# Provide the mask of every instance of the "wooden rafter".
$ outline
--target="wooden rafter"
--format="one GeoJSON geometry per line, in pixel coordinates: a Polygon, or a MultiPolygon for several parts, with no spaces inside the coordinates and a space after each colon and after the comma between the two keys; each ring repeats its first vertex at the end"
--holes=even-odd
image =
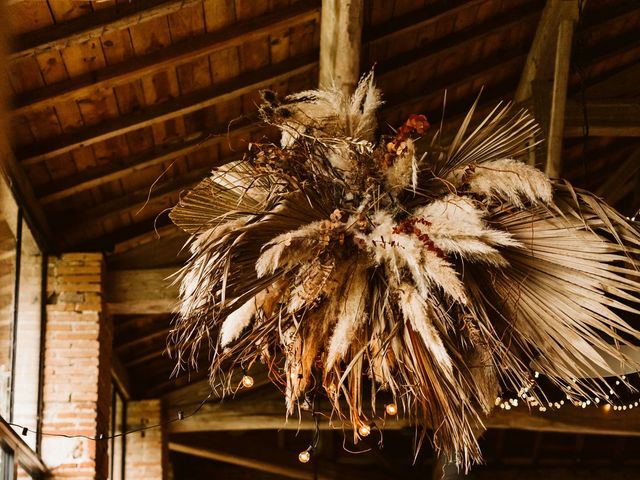
{"type": "Polygon", "coordinates": [[[388,41],[408,33],[420,31],[449,17],[455,16],[464,10],[473,8],[487,2],[487,0],[450,0],[446,2],[430,4],[426,4],[425,8],[395,18],[382,25],[371,28],[364,31],[363,39],[364,43],[375,43],[383,40],[388,41]]]}
{"type": "Polygon", "coordinates": [[[319,7],[317,3],[301,2],[289,8],[235,24],[220,30],[183,41],[153,53],[132,59],[106,68],[22,94],[14,99],[13,114],[22,114],[47,107],[51,107],[62,101],[76,100],[93,92],[109,89],[129,83],[144,76],[154,74],[195,60],[200,57],[231,47],[235,47],[268,35],[271,31],[286,28],[317,19],[319,15],[319,7]]]}
{"type": "Polygon", "coordinates": [[[46,189],[39,200],[44,205],[63,199],[86,190],[100,186],[128,176],[144,169],[176,159],[204,149],[224,144],[231,138],[237,136],[249,138],[258,128],[254,125],[241,125],[230,129],[227,133],[207,136],[200,132],[177,142],[172,142],[155,147],[152,151],[130,157],[120,163],[113,162],[87,170],[69,179],[53,184],[46,189]]]}
{"type": "Polygon", "coordinates": [[[319,85],[325,88],[335,87],[346,93],[350,93],[354,91],[360,76],[360,63],[364,5],[363,0],[322,0],[320,43],[320,62],[319,85]]]}
{"type": "Polygon", "coordinates": [[[317,66],[317,53],[294,58],[278,64],[268,66],[258,71],[245,73],[221,84],[167,101],[163,103],[150,106],[141,111],[90,127],[81,131],[59,136],[51,140],[26,147],[16,154],[24,165],[34,164],[70,151],[79,147],[84,147],[142,128],[191,113],[270,86],[295,75],[311,71],[317,66]]]}
{"type": "Polygon", "coordinates": [[[607,136],[640,137],[640,98],[616,98],[614,99],[605,99],[587,100],[586,105],[582,105],[579,101],[574,100],[567,102],[566,111],[566,122],[564,132],[565,137],[581,137],[586,133],[584,116],[585,108],[588,122],[588,136],[607,136]]]}
{"type": "Polygon", "coordinates": [[[109,32],[124,29],[137,24],[170,14],[202,0],[146,0],[139,2],[128,2],[94,12],[60,24],[55,24],[36,31],[23,34],[14,39],[13,46],[13,51],[9,58],[11,60],[35,55],[52,50],[59,50],[75,44],[86,42],[99,37],[109,32]]]}
{"type": "Polygon", "coordinates": [[[627,195],[637,188],[636,182],[637,176],[640,172],[640,149],[637,149],[623,162],[616,168],[596,192],[597,195],[605,199],[609,204],[614,206],[627,195]]]}
{"type": "Polygon", "coordinates": [[[84,211],[85,221],[78,221],[78,215],[81,211],[69,211],[66,219],[60,222],[68,231],[68,237],[73,238],[75,232],[81,232],[86,224],[100,221],[128,212],[142,211],[147,203],[162,199],[174,197],[184,190],[191,188],[210,173],[211,169],[221,162],[197,169],[192,170],[185,174],[179,175],[169,181],[161,182],[151,188],[150,186],[99,204],[92,208],[84,211]]]}
{"type": "Polygon", "coordinates": [[[96,251],[111,252],[116,245],[127,242],[141,236],[159,238],[157,232],[162,230],[166,226],[173,224],[167,215],[159,215],[156,217],[147,219],[131,224],[98,238],[92,238],[86,241],[79,243],[71,243],[66,246],[67,250],[71,249],[74,251],[96,251]]]}
{"type": "Polygon", "coordinates": [[[132,398],[132,389],[131,380],[128,373],[117,354],[113,351],[111,358],[111,375],[115,383],[118,387],[125,400],[128,400],[132,398]]]}

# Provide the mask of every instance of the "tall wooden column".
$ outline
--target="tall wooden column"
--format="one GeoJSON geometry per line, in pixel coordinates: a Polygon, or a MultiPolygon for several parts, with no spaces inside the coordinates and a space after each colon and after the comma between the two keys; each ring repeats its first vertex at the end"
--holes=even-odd
{"type": "Polygon", "coordinates": [[[360,68],[361,42],[363,21],[363,0],[322,0],[321,16],[319,87],[324,88],[336,87],[346,93],[352,93],[359,80],[360,68]]]}

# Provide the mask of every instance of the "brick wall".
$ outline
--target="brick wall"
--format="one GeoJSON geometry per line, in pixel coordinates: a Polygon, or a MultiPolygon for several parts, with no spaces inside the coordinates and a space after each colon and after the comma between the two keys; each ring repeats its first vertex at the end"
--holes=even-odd
{"type": "MultiPolygon", "coordinates": [[[[73,253],[49,258],[46,313],[47,319],[45,339],[42,431],[70,434],[80,434],[92,437],[108,433],[110,400],[110,366],[112,335],[112,327],[107,316],[102,314],[103,254],[85,253],[73,253]]],[[[42,441],[42,458],[53,473],[53,479],[70,478],[86,480],[101,480],[107,477],[108,464],[107,453],[107,441],[95,441],[87,439],[70,439],[43,436],[42,441]]]]}
{"type": "MultiPolygon", "coordinates": [[[[162,480],[165,469],[164,466],[166,455],[163,449],[163,428],[154,428],[141,432],[137,432],[127,436],[125,464],[125,478],[140,480],[162,480]]],[[[152,400],[130,401],[127,405],[127,430],[138,428],[142,426],[157,424],[162,421],[162,409],[160,400],[152,400]]]]}

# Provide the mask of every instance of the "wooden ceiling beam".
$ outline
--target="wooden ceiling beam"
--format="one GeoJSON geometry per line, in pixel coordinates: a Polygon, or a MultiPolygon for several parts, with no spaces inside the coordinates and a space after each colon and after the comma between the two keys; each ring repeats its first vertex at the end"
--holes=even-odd
{"type": "Polygon", "coordinates": [[[107,273],[105,290],[107,310],[110,314],[143,314],[172,313],[178,298],[178,286],[173,284],[169,277],[175,273],[176,268],[165,268],[161,269],[135,270],[115,270],[107,273]]]}
{"type": "MultiPolygon", "coordinates": [[[[144,1],[120,3],[110,8],[102,9],[66,22],[54,24],[35,31],[19,35],[12,41],[13,49],[8,59],[13,60],[36,55],[53,50],[61,50],[71,45],[83,43],[96,39],[109,32],[126,29],[131,26],[176,12],[192,4],[198,3],[202,0],[146,0],[144,1]]],[[[90,3],[86,3],[87,8],[91,9],[90,3]]]]}
{"type": "MultiPolygon", "coordinates": [[[[168,161],[220,142],[220,137],[212,137],[204,138],[200,135],[187,139],[183,143],[157,147],[154,151],[146,154],[135,156],[122,162],[126,167],[112,163],[88,170],[70,179],[66,179],[47,188],[40,199],[43,204],[54,202],[80,192],[121,178],[147,167],[168,161]]],[[[421,63],[433,56],[446,54],[466,42],[473,43],[481,41],[487,35],[511,28],[528,16],[534,17],[540,14],[534,4],[488,22],[489,30],[476,28],[470,29],[459,36],[453,36],[441,42],[436,42],[427,50],[421,50],[418,54],[412,53],[407,57],[403,56],[400,61],[391,64],[379,72],[380,76],[391,74],[397,74],[397,70],[410,65],[421,63]]],[[[466,83],[469,79],[478,77],[487,71],[495,69],[513,61],[521,61],[525,53],[519,48],[492,59],[478,63],[476,67],[467,68],[462,72],[456,72],[456,75],[447,75],[442,81],[434,80],[432,91],[453,87],[466,83]]],[[[248,126],[230,130],[229,134],[249,132],[254,127],[248,126]]],[[[434,95],[442,95],[439,91],[434,95]]]]}
{"type": "Polygon", "coordinates": [[[142,247],[158,240],[185,236],[185,232],[180,229],[174,224],[173,223],[149,232],[146,232],[142,234],[114,245],[113,251],[109,256],[108,261],[109,265],[114,259],[114,257],[125,253],[137,248],[142,247]]]}
{"type": "Polygon", "coordinates": [[[347,94],[351,94],[355,89],[360,77],[360,62],[362,42],[362,32],[364,12],[364,0],[322,0],[320,32],[320,53],[319,84],[320,88],[330,88],[334,87],[347,94]]]}
{"type": "MultiPolygon", "coordinates": [[[[602,99],[640,97],[640,83],[638,80],[640,77],[640,61],[626,68],[617,71],[608,77],[586,87],[584,93],[586,98],[591,99],[602,99]]],[[[638,37],[637,32],[633,32],[636,37],[638,37]]],[[[640,38],[637,39],[640,43],[640,38]]]]}
{"type": "MultiPolygon", "coordinates": [[[[159,164],[216,144],[221,141],[220,137],[213,136],[205,137],[201,132],[179,142],[157,147],[151,152],[134,156],[121,162],[108,164],[87,170],[71,178],[46,186],[39,200],[43,204],[54,202],[88,189],[125,177],[147,167],[159,164]]],[[[446,88],[451,89],[464,84],[469,80],[478,78],[488,71],[501,68],[512,61],[521,62],[524,54],[520,46],[493,58],[485,60],[439,79],[435,79],[430,89],[433,93],[423,95],[425,101],[436,95],[441,95],[438,91],[446,88]]],[[[458,42],[478,42],[488,30],[474,29],[454,38],[441,42],[437,42],[427,51],[422,50],[419,55],[413,54],[378,71],[380,76],[397,73],[397,70],[407,65],[424,61],[433,55],[440,55],[458,47],[458,42]]],[[[540,13],[528,6],[526,10],[518,10],[516,15],[503,16],[485,26],[493,33],[508,28],[512,28],[522,16],[536,16],[540,13]]],[[[232,130],[229,134],[247,133],[253,128],[251,125],[232,130]]],[[[611,46],[607,43],[607,50],[596,56],[609,55],[611,46]]],[[[412,98],[406,102],[414,102],[418,98],[412,98]]],[[[615,15],[620,15],[629,12],[625,11],[615,15]]],[[[451,9],[456,12],[458,6],[451,9]]],[[[599,86],[600,93],[604,87],[599,86]]],[[[633,71],[626,76],[632,76],[633,71]]],[[[396,108],[392,104],[391,109],[396,108]]]]}
{"type": "Polygon", "coordinates": [[[293,76],[311,71],[317,67],[317,53],[303,55],[253,72],[247,72],[222,83],[158,104],[152,105],[138,112],[101,123],[78,132],[63,135],[25,147],[16,154],[24,165],[35,164],[68,152],[76,148],[83,147],[164,121],[179,117],[253,92],[268,87],[293,76]]]}
{"type": "Polygon", "coordinates": [[[555,46],[554,71],[550,94],[551,98],[546,163],[545,173],[551,178],[560,178],[562,170],[562,145],[564,134],[565,112],[568,86],[573,34],[579,11],[578,0],[563,0],[565,7],[562,13],[561,21],[558,28],[555,46]]]}
{"type": "MultiPolygon", "coordinates": [[[[560,176],[563,129],[565,118],[564,114],[568,84],[573,30],[579,11],[578,0],[547,0],[540,19],[514,98],[517,103],[529,102],[547,140],[546,147],[546,174],[556,177],[560,176]]],[[[530,151],[529,164],[536,164],[535,150],[530,151]]],[[[531,144],[536,141],[532,137],[531,144]]]]}
{"type": "Polygon", "coordinates": [[[275,30],[282,29],[317,19],[319,15],[319,6],[317,2],[300,2],[289,8],[231,25],[223,29],[185,40],[147,55],[141,56],[100,70],[24,93],[14,97],[12,115],[24,114],[47,107],[52,107],[60,102],[81,99],[94,92],[105,91],[131,82],[147,75],[151,75],[184,64],[211,53],[252,41],[264,36],[275,30]]]}
{"type": "Polygon", "coordinates": [[[564,131],[565,137],[582,137],[585,133],[585,124],[584,113],[586,109],[588,128],[588,136],[630,137],[640,137],[640,97],[632,98],[598,99],[588,100],[584,106],[580,101],[574,100],[567,101],[566,112],[566,121],[564,131]]]}
{"type": "MultiPolygon", "coordinates": [[[[525,406],[515,407],[508,411],[497,409],[486,419],[485,426],[490,429],[516,429],[583,434],[634,436],[640,436],[640,408],[621,412],[606,411],[602,408],[592,407],[585,409],[568,405],[558,410],[548,410],[540,413],[537,409],[530,410],[525,406]]],[[[169,433],[183,433],[209,431],[284,429],[293,430],[311,430],[316,427],[310,412],[303,411],[301,419],[292,418],[285,422],[284,401],[280,393],[272,389],[271,393],[265,394],[245,400],[230,400],[205,404],[197,414],[180,422],[173,423],[168,427],[169,433]]],[[[386,418],[385,429],[394,430],[409,427],[408,418],[386,418]]],[[[324,417],[319,424],[321,429],[332,429],[324,417]]]]}
{"type": "Polygon", "coordinates": [[[559,25],[566,16],[567,9],[571,7],[575,0],[547,0],[540,19],[538,25],[518,87],[515,94],[515,101],[523,102],[533,97],[535,88],[534,84],[536,80],[545,79],[548,83],[553,77],[555,47],[559,25]]]}
{"type": "MultiPolygon", "coordinates": [[[[41,248],[47,252],[56,251],[58,246],[47,217],[23,168],[18,162],[11,151],[0,152],[0,172],[10,189],[18,204],[22,207],[23,213],[31,225],[32,231],[41,248]]],[[[3,206],[6,205],[8,209],[9,203],[3,202],[3,206]]]]}
{"type": "Polygon", "coordinates": [[[173,225],[167,214],[160,214],[153,218],[149,218],[126,226],[117,230],[106,234],[98,238],[93,238],[82,241],[68,241],[65,246],[67,251],[84,251],[93,252],[98,251],[110,253],[117,244],[124,243],[141,236],[146,236],[153,235],[157,232],[162,230],[164,226],[173,225]]]}
{"type": "MultiPolygon", "coordinates": [[[[206,459],[230,464],[275,475],[279,478],[287,478],[303,480],[312,480],[314,479],[329,480],[336,478],[321,471],[316,476],[311,468],[304,468],[301,466],[290,466],[283,463],[261,460],[244,455],[206,448],[192,446],[172,441],[168,441],[168,448],[170,451],[177,452],[206,459]]],[[[262,445],[260,450],[264,451],[264,445],[262,445]]]]}
{"type": "Polygon", "coordinates": [[[166,338],[171,330],[171,326],[166,326],[149,333],[145,332],[141,335],[120,343],[114,343],[114,350],[120,353],[125,353],[129,350],[141,347],[150,342],[154,342],[160,339],[166,339],[166,338]]]}
{"type": "MultiPolygon", "coordinates": [[[[211,400],[220,399],[220,390],[212,390],[208,378],[201,380],[170,391],[162,395],[163,404],[167,410],[184,410],[186,406],[200,403],[211,393],[211,400]]],[[[267,368],[261,364],[255,364],[247,374],[251,375],[254,380],[254,385],[248,389],[244,388],[238,391],[237,396],[239,399],[241,395],[251,395],[258,389],[270,384],[267,368]]],[[[234,373],[229,380],[229,385],[233,387],[240,386],[242,378],[245,374],[241,369],[235,369],[234,373]]],[[[156,395],[170,387],[173,381],[169,381],[148,393],[155,393],[156,395]]]]}

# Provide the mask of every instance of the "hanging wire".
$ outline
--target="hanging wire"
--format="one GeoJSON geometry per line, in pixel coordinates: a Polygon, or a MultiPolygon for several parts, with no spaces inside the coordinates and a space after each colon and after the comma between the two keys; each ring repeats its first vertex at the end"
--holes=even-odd
{"type": "Polygon", "coordinates": [[[211,398],[212,392],[210,392],[198,405],[193,411],[185,415],[183,410],[178,410],[176,417],[160,423],[138,427],[112,435],[99,434],[94,436],[75,434],[65,434],[39,431],[39,429],[32,429],[16,423],[7,423],[11,426],[21,430],[21,434],[25,436],[29,433],[33,433],[37,435],[52,437],[59,437],[73,439],[86,439],[92,441],[97,441],[108,440],[129,435],[135,433],[161,427],[179,421],[189,418],[197,414],[207,401],[211,398]]]}

